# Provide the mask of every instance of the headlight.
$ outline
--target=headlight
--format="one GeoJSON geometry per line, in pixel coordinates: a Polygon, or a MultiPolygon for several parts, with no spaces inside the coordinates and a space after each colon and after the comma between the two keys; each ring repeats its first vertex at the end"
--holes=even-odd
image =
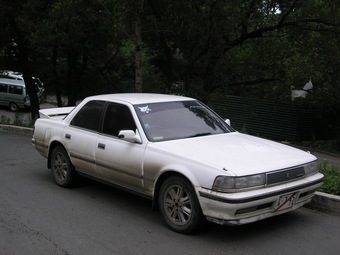
{"type": "Polygon", "coordinates": [[[240,177],[218,176],[216,178],[214,182],[213,189],[214,190],[222,192],[236,192],[240,190],[249,189],[256,187],[263,186],[266,184],[266,175],[264,174],[258,174],[256,175],[244,176],[240,177]]]}
{"type": "Polygon", "coordinates": [[[267,185],[276,185],[282,183],[293,181],[304,177],[313,175],[319,172],[319,163],[316,161],[314,161],[304,165],[272,172],[261,174],[237,177],[221,176],[217,176],[214,182],[212,189],[216,191],[223,192],[238,192],[242,190],[246,190],[263,187],[267,185]]]}
{"type": "Polygon", "coordinates": [[[314,161],[310,163],[303,166],[304,168],[305,175],[308,176],[312,175],[318,172],[319,172],[319,163],[316,161],[314,161]]]}

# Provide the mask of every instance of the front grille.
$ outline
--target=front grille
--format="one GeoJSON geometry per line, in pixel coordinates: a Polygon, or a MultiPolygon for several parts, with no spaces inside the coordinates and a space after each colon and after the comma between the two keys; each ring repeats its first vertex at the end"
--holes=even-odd
{"type": "Polygon", "coordinates": [[[267,185],[272,185],[280,183],[294,181],[292,180],[298,179],[304,177],[304,169],[301,165],[300,167],[293,168],[284,170],[267,173],[267,185]]]}

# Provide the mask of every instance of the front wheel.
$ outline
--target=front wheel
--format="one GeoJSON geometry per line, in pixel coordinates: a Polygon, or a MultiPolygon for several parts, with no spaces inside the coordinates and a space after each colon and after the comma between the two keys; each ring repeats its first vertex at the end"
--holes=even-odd
{"type": "Polygon", "coordinates": [[[175,231],[183,234],[187,234],[196,230],[202,225],[204,218],[197,197],[191,184],[185,179],[181,177],[177,176],[173,176],[166,180],[162,185],[160,189],[159,196],[159,205],[163,218],[169,227],[171,229],[175,231]]]}
{"type": "Polygon", "coordinates": [[[66,151],[62,146],[59,146],[53,149],[51,156],[51,167],[52,175],[54,179],[57,184],[58,185],[62,187],[69,187],[73,185],[77,178],[77,172],[76,172],[74,167],[72,164],[66,151]]]}

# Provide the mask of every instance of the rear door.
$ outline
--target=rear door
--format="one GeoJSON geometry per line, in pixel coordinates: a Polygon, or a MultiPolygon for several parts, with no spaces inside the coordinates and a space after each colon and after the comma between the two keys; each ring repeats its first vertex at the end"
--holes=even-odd
{"type": "Polygon", "coordinates": [[[71,160],[73,164],[77,170],[93,176],[97,176],[95,164],[95,157],[96,143],[101,123],[101,117],[103,113],[106,102],[98,100],[90,101],[82,107],[74,117],[68,127],[64,129],[63,134],[64,143],[70,155],[71,160]]]}

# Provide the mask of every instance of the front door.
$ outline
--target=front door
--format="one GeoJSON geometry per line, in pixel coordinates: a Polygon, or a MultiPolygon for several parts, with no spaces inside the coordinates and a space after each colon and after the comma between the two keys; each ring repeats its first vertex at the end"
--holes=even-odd
{"type": "Polygon", "coordinates": [[[97,171],[101,177],[110,182],[139,192],[143,192],[143,157],[146,145],[142,144],[133,143],[119,139],[118,134],[120,130],[131,130],[136,131],[136,125],[130,110],[127,106],[121,104],[109,103],[105,114],[102,133],[98,135],[95,157],[97,171]]]}

